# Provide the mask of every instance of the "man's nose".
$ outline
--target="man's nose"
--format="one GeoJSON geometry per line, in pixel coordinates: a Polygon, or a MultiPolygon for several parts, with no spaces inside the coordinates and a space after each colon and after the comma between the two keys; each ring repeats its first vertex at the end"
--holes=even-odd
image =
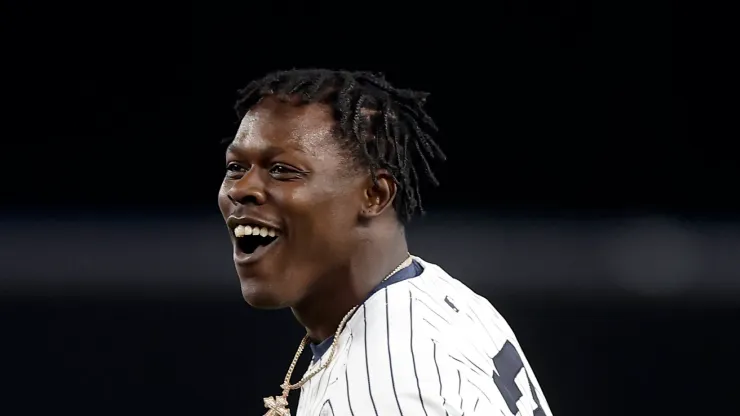
{"type": "Polygon", "coordinates": [[[261,205],[265,203],[266,199],[263,180],[261,179],[257,168],[253,167],[241,178],[240,178],[228,192],[227,195],[231,202],[236,205],[239,204],[245,205],[250,204],[261,205]]]}

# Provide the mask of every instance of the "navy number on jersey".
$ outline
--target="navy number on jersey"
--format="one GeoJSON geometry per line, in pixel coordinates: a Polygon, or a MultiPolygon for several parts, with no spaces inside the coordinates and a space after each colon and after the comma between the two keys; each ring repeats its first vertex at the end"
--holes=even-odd
{"type": "MultiPolygon", "coordinates": [[[[516,384],[515,379],[520,372],[524,370],[524,366],[520,355],[512,344],[507,340],[503,347],[493,358],[494,365],[498,374],[494,371],[493,379],[497,387],[501,393],[512,415],[516,415],[519,411],[517,403],[523,395],[516,384]]],[[[545,416],[544,410],[541,408],[539,398],[531,381],[527,374],[527,379],[532,396],[532,398],[536,405],[533,411],[533,416],[545,416]]]]}

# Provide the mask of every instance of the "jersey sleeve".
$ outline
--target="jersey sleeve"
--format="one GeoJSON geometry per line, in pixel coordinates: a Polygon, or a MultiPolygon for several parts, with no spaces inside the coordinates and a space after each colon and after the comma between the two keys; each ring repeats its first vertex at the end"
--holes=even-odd
{"type": "MultiPolygon", "coordinates": [[[[436,377],[439,389],[434,398],[430,397],[424,401],[434,405],[441,404],[441,414],[460,415],[494,414],[504,416],[553,416],[532,370],[513,332],[503,319],[492,307],[472,309],[469,302],[457,302],[454,308],[450,307],[454,313],[435,320],[434,314],[423,314],[423,304],[419,303],[419,311],[416,323],[420,333],[414,346],[418,356],[427,357],[426,362],[419,367],[429,381],[436,377]]],[[[427,394],[433,390],[433,383],[428,382],[427,394]]]]}
{"type": "Polygon", "coordinates": [[[435,384],[430,381],[421,385],[425,387],[420,400],[426,406],[426,415],[464,415],[539,416],[552,416],[549,407],[529,366],[522,358],[523,356],[513,342],[506,342],[498,353],[489,361],[493,363],[493,368],[470,353],[466,355],[454,350],[448,352],[443,345],[433,344],[432,348],[435,359],[430,364],[438,374],[437,385],[438,391],[434,391],[435,384]]]}

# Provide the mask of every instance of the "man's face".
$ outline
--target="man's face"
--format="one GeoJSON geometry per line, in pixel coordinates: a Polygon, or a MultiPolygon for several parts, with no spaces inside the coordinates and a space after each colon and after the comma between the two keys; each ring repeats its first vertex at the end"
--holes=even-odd
{"type": "Polygon", "coordinates": [[[332,133],[334,122],[329,108],[321,104],[295,105],[268,96],[246,114],[226,155],[226,174],[218,196],[219,208],[227,223],[234,247],[234,260],[245,300],[254,307],[273,308],[294,306],[317,288],[318,280],[338,267],[358,243],[356,229],[368,179],[352,164],[332,133]],[[247,233],[261,235],[238,236],[247,233]]]}

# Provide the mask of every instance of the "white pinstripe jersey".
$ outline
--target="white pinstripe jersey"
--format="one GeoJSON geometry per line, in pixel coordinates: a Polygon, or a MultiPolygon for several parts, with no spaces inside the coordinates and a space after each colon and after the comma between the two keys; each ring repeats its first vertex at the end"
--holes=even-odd
{"type": "MultiPolygon", "coordinates": [[[[373,293],[349,320],[340,337],[334,359],[325,370],[313,377],[301,390],[297,416],[458,416],[466,415],[509,416],[553,416],[534,374],[509,326],[491,304],[435,265],[414,257],[423,270],[418,276],[394,282],[373,293]]],[[[325,353],[308,371],[328,358],[325,353]]]]}

